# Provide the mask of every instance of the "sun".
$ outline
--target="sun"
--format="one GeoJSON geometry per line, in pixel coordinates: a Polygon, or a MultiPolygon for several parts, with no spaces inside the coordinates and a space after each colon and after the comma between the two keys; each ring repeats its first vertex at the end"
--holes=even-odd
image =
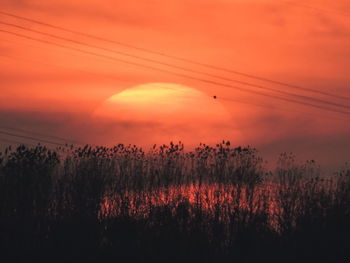
{"type": "Polygon", "coordinates": [[[94,118],[99,120],[100,125],[109,125],[115,132],[112,140],[116,141],[119,139],[126,143],[138,143],[143,144],[164,143],[181,140],[190,144],[202,142],[217,142],[223,139],[229,139],[237,135],[237,131],[231,128],[232,120],[230,115],[222,105],[212,97],[196,89],[179,84],[167,83],[149,83],[136,86],[125,90],[112,96],[105,101],[94,111],[94,118]]]}

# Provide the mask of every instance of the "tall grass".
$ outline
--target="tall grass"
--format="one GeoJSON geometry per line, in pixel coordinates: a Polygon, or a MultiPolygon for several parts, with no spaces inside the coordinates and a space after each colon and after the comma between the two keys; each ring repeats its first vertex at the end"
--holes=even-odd
{"type": "Polygon", "coordinates": [[[232,148],[229,142],[223,142],[213,147],[203,144],[192,151],[186,152],[182,143],[157,146],[146,152],[135,146],[118,145],[111,148],[86,146],[81,148],[69,147],[52,151],[42,145],[32,148],[21,146],[13,150],[8,149],[0,155],[0,247],[3,257],[10,257],[13,261],[31,258],[54,261],[87,261],[98,262],[111,260],[125,262],[247,262],[266,260],[273,262],[341,262],[342,258],[349,256],[350,212],[350,170],[346,169],[326,178],[320,176],[320,169],[313,160],[299,165],[292,155],[282,154],[275,171],[267,171],[255,148],[232,148]]]}

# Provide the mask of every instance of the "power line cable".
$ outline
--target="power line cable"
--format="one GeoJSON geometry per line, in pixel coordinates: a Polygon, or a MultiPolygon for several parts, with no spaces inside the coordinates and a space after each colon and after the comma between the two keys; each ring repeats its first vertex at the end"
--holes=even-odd
{"type": "Polygon", "coordinates": [[[83,145],[84,143],[74,140],[61,137],[50,135],[42,133],[26,130],[25,129],[9,127],[9,126],[0,125],[0,129],[4,130],[8,130],[18,132],[30,134],[38,136],[42,136],[44,137],[53,139],[57,141],[62,141],[65,143],[70,143],[79,144],[83,145]]]}
{"type": "Polygon", "coordinates": [[[291,112],[298,113],[307,114],[305,115],[313,116],[317,118],[325,118],[329,119],[345,121],[349,121],[350,119],[346,118],[333,117],[324,115],[318,115],[303,111],[295,110],[272,106],[273,105],[269,105],[258,103],[252,103],[247,101],[231,98],[223,97],[219,97],[216,99],[229,102],[240,103],[268,109],[274,110],[291,112]]]}
{"type": "Polygon", "coordinates": [[[258,95],[281,100],[302,105],[316,108],[328,111],[340,113],[350,115],[350,112],[344,111],[338,109],[330,108],[323,106],[306,102],[278,96],[269,94],[255,90],[251,90],[237,86],[229,85],[215,81],[200,78],[180,73],[174,72],[167,70],[151,66],[129,61],[109,56],[77,48],[68,46],[45,40],[35,38],[17,33],[5,30],[0,29],[0,33],[1,32],[14,35],[23,38],[35,41],[41,42],[41,43],[53,45],[58,47],[72,50],[94,56],[101,57],[117,62],[121,62],[127,64],[139,67],[150,69],[161,72],[173,75],[180,77],[202,82],[203,83],[234,89],[258,95]]]}
{"type": "MultiPolygon", "coordinates": [[[[343,120],[347,121],[350,119],[339,118],[322,115],[311,114],[307,112],[297,111],[288,110],[283,108],[264,104],[257,103],[253,103],[251,102],[238,99],[228,98],[219,96],[218,99],[219,100],[227,101],[231,102],[235,102],[237,103],[250,105],[264,108],[273,110],[284,111],[298,112],[318,117],[319,118],[324,118],[340,120],[345,121],[343,120]]],[[[0,55],[11,59],[19,60],[23,60],[24,62],[36,64],[42,64],[47,66],[60,67],[62,67],[60,65],[56,65],[37,62],[39,61],[24,60],[20,58],[10,56],[1,54],[0,55]]],[[[156,87],[155,85],[148,84],[148,85],[156,87]]],[[[95,74],[98,75],[100,74],[95,74]]]]}
{"type": "MultiPolygon", "coordinates": [[[[269,109],[281,111],[291,111],[283,108],[264,104],[256,103],[254,103],[238,99],[228,98],[223,97],[219,96],[218,100],[233,102],[255,106],[264,108],[269,109]]],[[[349,119],[331,117],[329,116],[321,115],[311,114],[307,112],[297,111],[293,111],[294,112],[298,112],[303,113],[321,118],[326,118],[330,119],[343,120],[348,121],[349,119]]],[[[45,63],[41,63],[36,61],[27,60],[24,60],[24,62],[36,64],[42,64],[47,66],[60,67],[62,67],[58,65],[49,64],[45,63]]],[[[20,58],[14,57],[6,55],[0,54],[0,56],[2,56],[13,59],[18,60],[23,60],[20,58]]],[[[148,85],[156,87],[155,85],[148,84],[148,85]]],[[[100,74],[95,74],[98,75],[100,74]]]]}
{"type": "Polygon", "coordinates": [[[350,100],[350,98],[345,96],[339,96],[339,95],[313,89],[299,86],[280,81],[273,80],[268,78],[265,78],[251,74],[249,74],[238,71],[204,63],[185,58],[167,54],[165,53],[143,48],[132,45],[118,41],[112,40],[105,38],[70,29],[29,18],[13,14],[6,12],[0,11],[0,14],[33,23],[59,30],[82,36],[101,41],[114,44],[128,48],[152,54],[181,61],[195,65],[199,65],[200,66],[230,73],[270,83],[274,84],[304,91],[311,92],[344,100],[350,100]]]}
{"type": "Polygon", "coordinates": [[[347,109],[350,109],[350,106],[345,105],[338,103],[317,98],[307,96],[288,92],[259,85],[247,82],[224,77],[213,74],[208,73],[195,70],[179,66],[172,64],[162,62],[152,59],[150,59],[130,54],[123,52],[116,51],[111,49],[89,44],[85,42],[77,41],[75,40],[36,30],[14,24],[4,22],[0,21],[0,24],[17,28],[27,31],[47,36],[57,39],[67,41],[76,44],[102,50],[120,55],[129,57],[134,58],[148,62],[155,63],[161,65],[178,69],[192,73],[194,73],[216,78],[222,80],[233,82],[244,85],[257,88],[266,90],[278,93],[296,98],[314,101],[312,102],[327,104],[331,106],[334,106],[347,109]]]}
{"type": "Polygon", "coordinates": [[[12,132],[1,131],[0,129],[0,134],[6,135],[14,137],[27,139],[39,142],[42,142],[51,144],[59,146],[66,146],[66,144],[54,142],[54,141],[42,139],[34,137],[28,136],[18,134],[10,133],[12,132]]]}

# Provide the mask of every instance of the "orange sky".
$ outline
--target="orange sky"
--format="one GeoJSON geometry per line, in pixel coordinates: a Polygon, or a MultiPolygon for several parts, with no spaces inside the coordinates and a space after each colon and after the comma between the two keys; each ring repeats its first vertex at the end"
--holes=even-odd
{"type": "MultiPolygon", "coordinates": [[[[105,56],[111,56],[172,71],[178,73],[182,71],[118,55],[91,47],[97,46],[180,66],[230,79],[247,82],[275,89],[323,99],[327,101],[349,105],[349,101],[332,98],[259,81],[230,73],[194,65],[164,57],[131,49],[1,15],[0,21],[90,44],[90,47],[84,46],[2,24],[0,29],[69,47],[69,49],[0,32],[0,120],[4,125],[67,138],[98,142],[97,138],[104,135],[109,127],[97,127],[90,117],[96,108],[113,95],[125,89],[145,83],[158,82],[178,83],[201,91],[210,96],[217,95],[225,108],[231,115],[235,127],[242,135],[235,143],[255,145],[269,158],[276,158],[281,151],[295,151],[300,158],[314,158],[328,164],[341,164],[350,158],[350,116],[258,95],[253,92],[260,89],[192,73],[185,74],[250,90],[254,93],[240,91],[234,88],[214,85],[123,63],[85,53],[90,52],[105,56]],[[70,48],[84,49],[83,53],[70,48]]],[[[132,1],[91,0],[79,1],[57,0],[46,1],[32,0],[1,0],[0,10],[59,26],[144,48],[217,66],[321,91],[350,97],[350,74],[350,3],[345,0],[332,1],[298,0],[285,1],[275,0],[202,0],[132,1]]],[[[138,124],[115,123],[119,132],[115,139],[125,141],[140,130],[138,124]]]]}

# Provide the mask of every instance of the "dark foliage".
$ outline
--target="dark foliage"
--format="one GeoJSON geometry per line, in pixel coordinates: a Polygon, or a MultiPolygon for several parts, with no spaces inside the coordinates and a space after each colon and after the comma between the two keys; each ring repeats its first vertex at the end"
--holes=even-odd
{"type": "Polygon", "coordinates": [[[201,145],[192,152],[185,152],[181,143],[155,147],[148,153],[135,146],[97,147],[70,148],[50,150],[42,146],[31,148],[21,146],[14,150],[8,149],[0,155],[0,248],[5,262],[213,262],[350,262],[350,170],[345,169],[329,177],[321,177],[317,166],[313,160],[299,166],[292,155],[285,154],[281,155],[276,171],[266,172],[263,161],[252,148],[232,148],[229,142],[223,142],[213,147],[201,145]]]}

